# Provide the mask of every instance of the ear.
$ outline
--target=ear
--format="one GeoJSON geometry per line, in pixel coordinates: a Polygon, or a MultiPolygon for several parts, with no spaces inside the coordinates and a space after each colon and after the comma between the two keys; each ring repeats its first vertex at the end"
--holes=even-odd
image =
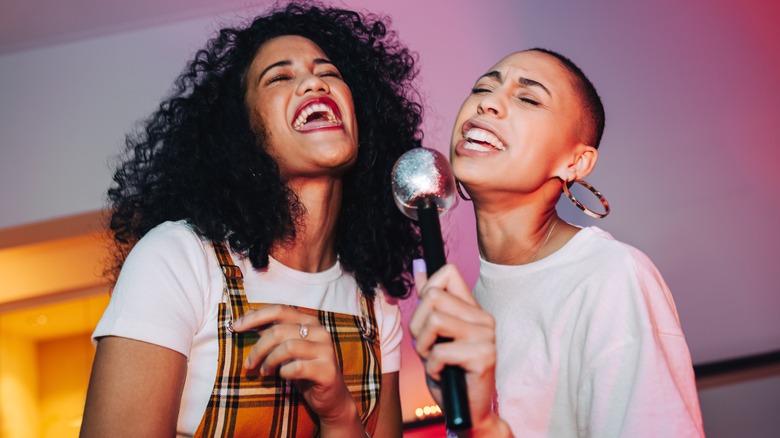
{"type": "Polygon", "coordinates": [[[598,158],[598,152],[595,147],[582,143],[578,143],[575,147],[568,161],[562,168],[558,178],[568,182],[578,179],[582,179],[586,177],[591,173],[595,166],[598,158]]]}

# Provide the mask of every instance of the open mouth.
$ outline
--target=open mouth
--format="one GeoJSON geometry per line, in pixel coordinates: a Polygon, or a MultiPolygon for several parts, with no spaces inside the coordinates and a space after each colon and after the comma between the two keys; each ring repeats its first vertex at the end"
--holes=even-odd
{"type": "Polygon", "coordinates": [[[301,132],[309,131],[318,129],[339,127],[342,126],[341,114],[337,106],[333,100],[327,97],[322,97],[306,101],[296,112],[292,125],[295,130],[301,132]]]}
{"type": "Polygon", "coordinates": [[[466,141],[463,146],[465,149],[484,152],[489,152],[494,150],[505,151],[506,148],[502,141],[493,133],[484,129],[476,127],[470,127],[463,136],[466,141]]]}

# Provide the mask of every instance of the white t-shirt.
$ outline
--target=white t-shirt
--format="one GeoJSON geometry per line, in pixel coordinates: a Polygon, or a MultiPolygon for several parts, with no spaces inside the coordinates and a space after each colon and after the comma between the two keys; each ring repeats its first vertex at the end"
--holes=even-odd
{"type": "MultiPolygon", "coordinates": [[[[210,243],[202,239],[185,222],[166,222],[154,228],[138,242],[127,257],[108,306],[93,334],[93,340],[108,335],[124,337],[159,345],[179,352],[188,358],[188,366],[177,426],[178,434],[188,436],[194,433],[204,413],[216,377],[218,354],[217,326],[218,306],[223,296],[223,275],[210,243]]],[[[339,263],[320,273],[307,273],[293,270],[270,258],[268,269],[256,270],[247,259],[232,253],[233,261],[243,272],[245,293],[249,302],[286,304],[360,316],[359,289],[353,276],[343,271],[339,263]]],[[[382,373],[397,372],[400,367],[401,317],[397,305],[388,302],[381,290],[377,290],[374,306],[380,338],[382,373]]]]}
{"type": "Polygon", "coordinates": [[[563,248],[548,257],[527,265],[503,266],[481,260],[480,276],[473,292],[479,304],[495,317],[498,358],[496,371],[497,411],[518,437],[693,437],[704,436],[690,355],[671,294],[653,263],[641,252],[595,227],[581,229],[563,248]]]}

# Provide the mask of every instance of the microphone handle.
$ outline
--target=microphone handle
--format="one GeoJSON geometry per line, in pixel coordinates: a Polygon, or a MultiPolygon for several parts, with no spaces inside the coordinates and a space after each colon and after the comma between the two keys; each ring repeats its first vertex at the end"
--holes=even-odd
{"type": "MultiPolygon", "coordinates": [[[[470,429],[472,425],[468,402],[467,389],[464,370],[460,366],[447,365],[441,373],[440,385],[443,402],[443,409],[447,430],[460,431],[470,429]]],[[[421,231],[421,238],[427,273],[429,277],[446,263],[446,259],[440,225],[438,208],[430,198],[423,198],[417,205],[418,219],[421,231]]],[[[436,342],[447,342],[452,340],[448,338],[438,338],[436,342]]]]}

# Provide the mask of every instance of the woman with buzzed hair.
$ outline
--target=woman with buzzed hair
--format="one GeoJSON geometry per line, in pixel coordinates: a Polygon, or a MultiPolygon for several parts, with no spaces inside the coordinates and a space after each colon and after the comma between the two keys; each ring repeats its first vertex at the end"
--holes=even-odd
{"type": "Polygon", "coordinates": [[[580,228],[561,219],[555,210],[562,193],[587,214],[600,218],[610,212],[605,197],[584,180],[595,166],[604,125],[604,111],[596,90],[579,68],[562,55],[542,48],[509,54],[479,79],[457,116],[450,151],[454,173],[474,203],[480,259],[480,275],[472,293],[454,265],[446,265],[418,288],[421,301],[409,325],[425,365],[431,392],[440,400],[438,380],[444,365],[458,365],[465,370],[473,427],[468,436],[493,437],[699,437],[703,431],[690,355],[670,292],[650,258],[595,226],[580,228]],[[582,184],[602,204],[592,210],[569,193],[571,184],[582,184]],[[435,343],[439,338],[451,338],[452,342],[435,343]]]}

